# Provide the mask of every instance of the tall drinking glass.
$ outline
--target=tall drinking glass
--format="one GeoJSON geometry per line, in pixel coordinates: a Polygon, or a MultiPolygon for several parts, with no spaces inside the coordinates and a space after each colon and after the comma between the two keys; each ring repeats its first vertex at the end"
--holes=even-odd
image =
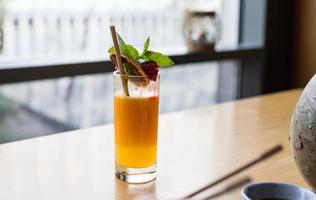
{"type": "Polygon", "coordinates": [[[157,144],[158,114],[159,108],[159,74],[156,81],[150,81],[148,85],[146,86],[139,84],[143,78],[142,76],[134,76],[120,75],[119,71],[115,71],[113,74],[114,80],[114,116],[115,138],[115,151],[116,173],[116,177],[121,180],[130,183],[143,183],[155,180],[156,176],[157,144]],[[122,87],[122,79],[127,80],[127,85],[129,96],[127,96],[122,87]]]}

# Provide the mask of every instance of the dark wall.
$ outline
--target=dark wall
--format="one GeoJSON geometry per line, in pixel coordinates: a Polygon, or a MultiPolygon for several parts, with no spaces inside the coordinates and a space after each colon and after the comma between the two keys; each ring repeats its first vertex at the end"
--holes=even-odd
{"type": "Polygon", "coordinates": [[[263,79],[263,92],[266,93],[273,92],[281,90],[289,89],[292,84],[291,73],[293,66],[293,26],[295,18],[294,0],[267,0],[266,26],[265,45],[265,55],[263,79]]]}

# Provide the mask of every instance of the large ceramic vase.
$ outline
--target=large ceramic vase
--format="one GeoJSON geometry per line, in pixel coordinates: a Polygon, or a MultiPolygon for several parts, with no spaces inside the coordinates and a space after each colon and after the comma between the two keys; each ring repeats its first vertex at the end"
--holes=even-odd
{"type": "Polygon", "coordinates": [[[308,184],[316,191],[316,73],[309,82],[305,88],[293,112],[291,123],[290,134],[290,140],[294,157],[297,165],[301,173],[308,184]]]}

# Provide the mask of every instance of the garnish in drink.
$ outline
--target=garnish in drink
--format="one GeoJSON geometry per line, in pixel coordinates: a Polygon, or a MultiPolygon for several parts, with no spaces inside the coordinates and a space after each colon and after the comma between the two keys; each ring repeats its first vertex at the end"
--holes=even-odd
{"type": "MultiPolygon", "coordinates": [[[[150,81],[156,81],[158,73],[158,67],[167,67],[173,65],[174,63],[169,57],[155,51],[149,50],[150,41],[150,37],[147,38],[144,44],[142,53],[139,53],[137,49],[130,44],[126,44],[122,38],[117,34],[118,38],[119,50],[120,50],[123,68],[123,74],[121,71],[120,73],[125,75],[130,76],[130,80],[136,85],[144,87],[148,85],[150,81]],[[135,78],[132,76],[140,76],[143,78],[135,78]]],[[[119,70],[114,46],[109,48],[108,52],[110,56],[112,63],[116,66],[116,70],[119,70]]]]}

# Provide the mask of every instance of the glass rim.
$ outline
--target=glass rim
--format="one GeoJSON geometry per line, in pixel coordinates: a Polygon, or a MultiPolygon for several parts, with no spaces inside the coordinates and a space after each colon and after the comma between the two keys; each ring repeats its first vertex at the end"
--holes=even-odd
{"type": "MultiPolygon", "coordinates": [[[[125,78],[126,75],[124,75],[120,74],[120,71],[118,70],[116,70],[113,72],[113,76],[120,77],[120,76],[124,76],[125,78]]],[[[139,75],[127,75],[127,76],[127,77],[136,78],[143,78],[143,76],[139,75]]],[[[161,76],[160,75],[160,73],[158,70],[158,74],[157,77],[161,76]]]]}

